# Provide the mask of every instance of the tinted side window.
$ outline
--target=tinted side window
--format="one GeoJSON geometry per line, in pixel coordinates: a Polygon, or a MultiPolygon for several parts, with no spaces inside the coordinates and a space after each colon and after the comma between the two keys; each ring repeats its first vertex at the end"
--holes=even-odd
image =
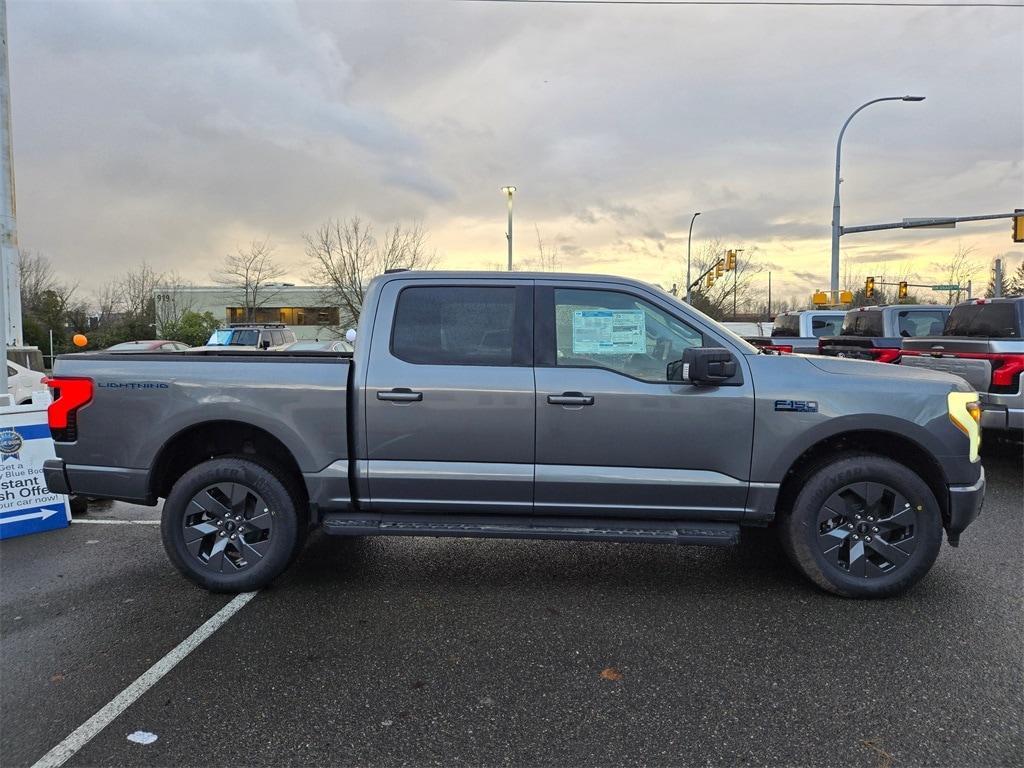
{"type": "Polygon", "coordinates": [[[959,305],[954,308],[947,320],[943,335],[950,336],[972,336],[994,338],[1015,338],[1021,336],[1021,330],[1018,325],[1015,304],[1011,302],[959,305]]]}
{"type": "Polygon", "coordinates": [[[897,316],[897,333],[903,337],[935,336],[942,335],[945,320],[948,313],[938,310],[926,310],[900,311],[897,316]]]}
{"type": "Polygon", "coordinates": [[[422,364],[513,366],[513,343],[515,312],[515,287],[438,287],[408,287],[399,294],[392,335],[392,354],[408,362],[422,364]]]}
{"type": "Polygon", "coordinates": [[[555,310],[556,366],[606,368],[636,378],[653,382],[667,382],[666,369],[668,364],[680,360],[686,348],[703,346],[702,334],[666,312],[643,300],[626,293],[611,291],[568,289],[555,289],[554,294],[555,310]]]}

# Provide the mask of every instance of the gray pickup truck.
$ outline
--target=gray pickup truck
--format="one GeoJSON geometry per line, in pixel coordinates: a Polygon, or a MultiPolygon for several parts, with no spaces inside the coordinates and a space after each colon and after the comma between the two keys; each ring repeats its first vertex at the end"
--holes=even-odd
{"type": "Polygon", "coordinates": [[[726,545],[738,542],[742,526],[775,527],[795,566],[822,588],[847,596],[879,597],[899,593],[920,579],[936,560],[944,529],[952,545],[981,509],[986,479],[978,457],[977,394],[959,377],[847,360],[767,355],[657,287],[616,277],[514,273],[402,272],[376,277],[368,287],[354,353],[207,351],[124,356],[106,353],[61,356],[56,363],[49,419],[58,458],[44,465],[49,489],[153,505],[163,498],[162,537],[170,559],[188,578],[213,591],[259,589],[283,571],[313,525],[338,536],[411,535],[562,539],[726,545]]]}
{"type": "Polygon", "coordinates": [[[955,305],[941,333],[930,337],[904,340],[901,364],[910,368],[936,370],[960,376],[979,392],[982,406],[981,424],[984,429],[996,430],[1020,439],[1024,437],[1024,322],[1024,296],[995,299],[975,299],[955,305]]]}
{"type": "Polygon", "coordinates": [[[822,337],[818,343],[819,354],[836,357],[843,357],[889,363],[899,362],[904,342],[910,338],[940,335],[952,307],[937,305],[902,305],[896,304],[861,307],[849,310],[845,315],[839,335],[822,337]]]}

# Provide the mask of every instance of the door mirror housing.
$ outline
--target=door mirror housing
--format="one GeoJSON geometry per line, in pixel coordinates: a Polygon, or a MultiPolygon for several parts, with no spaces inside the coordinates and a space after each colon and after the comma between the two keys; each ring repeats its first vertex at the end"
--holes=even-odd
{"type": "Polygon", "coordinates": [[[271,344],[270,340],[265,340],[260,341],[260,347],[261,349],[266,350],[270,348],[271,344]]]}
{"type": "Polygon", "coordinates": [[[685,349],[682,359],[669,364],[667,372],[669,381],[681,381],[699,385],[716,385],[727,381],[735,376],[737,371],[737,364],[732,354],[726,349],[710,347],[699,347],[685,349]]]}

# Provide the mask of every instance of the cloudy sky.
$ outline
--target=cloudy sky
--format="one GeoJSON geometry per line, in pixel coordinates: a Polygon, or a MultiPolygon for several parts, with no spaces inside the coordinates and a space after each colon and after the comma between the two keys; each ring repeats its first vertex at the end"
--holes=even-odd
{"type": "MultiPolygon", "coordinates": [[[[843,219],[847,225],[929,216],[995,213],[1024,206],[1024,12],[1018,8],[858,8],[559,5],[459,2],[292,3],[70,2],[8,1],[19,244],[48,255],[64,275],[88,291],[140,260],[203,283],[226,252],[254,238],[269,237],[298,282],[305,277],[301,236],[329,217],[358,215],[380,224],[421,219],[446,267],[491,269],[505,261],[503,184],[516,184],[516,258],[536,257],[536,230],[559,251],[563,270],[624,273],[668,285],[679,278],[691,211],[702,210],[694,232],[695,249],[712,239],[753,251],[771,269],[778,294],[801,294],[827,285],[834,145],[839,126],[853,108],[872,97],[910,93],[927,95],[926,102],[876,104],[855,118],[844,143],[843,219]]],[[[1007,220],[982,226],[844,236],[843,260],[853,274],[911,274],[930,281],[957,246],[973,246],[979,264],[1024,258],[1024,248],[1012,244],[1007,220]]]]}

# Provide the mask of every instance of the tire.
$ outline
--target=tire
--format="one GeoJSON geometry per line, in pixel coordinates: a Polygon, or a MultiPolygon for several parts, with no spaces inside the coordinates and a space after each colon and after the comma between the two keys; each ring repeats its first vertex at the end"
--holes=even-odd
{"type": "Polygon", "coordinates": [[[295,492],[271,467],[245,459],[231,457],[211,459],[189,470],[174,485],[163,506],[161,530],[165,551],[178,570],[193,582],[213,592],[243,592],[257,590],[267,585],[283,572],[299,549],[304,537],[300,520],[305,520],[295,492]]]}
{"type": "Polygon", "coordinates": [[[943,532],[940,507],[928,485],[914,472],[898,462],[878,455],[858,453],[844,455],[816,467],[806,479],[790,511],[780,521],[780,539],[790,560],[806,577],[825,590],[844,597],[881,598],[897,595],[907,590],[925,576],[938,557],[943,532]]]}

